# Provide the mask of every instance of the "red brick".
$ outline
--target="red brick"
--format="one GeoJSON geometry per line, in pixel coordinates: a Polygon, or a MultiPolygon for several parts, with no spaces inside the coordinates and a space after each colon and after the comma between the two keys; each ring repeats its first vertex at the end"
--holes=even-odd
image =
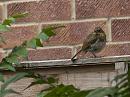
{"type": "MultiPolygon", "coordinates": [[[[110,45],[106,45],[106,47],[100,52],[95,54],[100,57],[101,55],[101,57],[110,56],[117,56],[126,55],[130,55],[130,44],[108,44],[110,45]]],[[[89,52],[85,54],[83,51],[82,53],[78,55],[79,58],[92,57],[94,56],[89,52]]],[[[77,48],[79,52],[79,48],[81,47],[77,48]]]]}
{"type": "Polygon", "coordinates": [[[62,59],[67,59],[71,58],[71,48],[52,48],[50,49],[44,49],[30,50],[29,53],[29,58],[28,56],[29,60],[41,61],[43,60],[47,60],[62,59]]]}
{"type": "Polygon", "coordinates": [[[2,6],[0,4],[0,21],[2,21],[2,6]]]}
{"type": "Polygon", "coordinates": [[[129,27],[130,23],[130,19],[122,19],[120,20],[113,20],[112,23],[112,41],[130,41],[130,25],[129,27]]]}
{"type": "Polygon", "coordinates": [[[7,44],[1,43],[0,42],[0,47],[3,48],[11,48],[17,45],[19,45],[26,40],[29,40],[35,36],[36,32],[38,32],[38,27],[36,26],[22,26],[18,27],[12,27],[10,30],[10,32],[4,32],[2,35],[6,43],[7,44]]]}
{"type": "Polygon", "coordinates": [[[101,17],[107,17],[114,16],[112,17],[119,16],[129,16],[130,14],[130,0],[76,0],[76,14],[78,19],[88,18],[101,17]]]}
{"type": "MultiPolygon", "coordinates": [[[[57,34],[56,32],[56,36],[50,38],[49,41],[42,43],[45,45],[50,45],[48,46],[52,45],[50,46],[55,45],[74,45],[81,44],[83,41],[88,35],[89,34],[93,31],[94,31],[94,28],[103,24],[105,21],[102,21],[98,22],[84,22],[76,23],[64,24],[65,26],[65,28],[60,28],[56,30],[57,34]]],[[[104,31],[106,31],[105,24],[103,27],[104,31]]]]}
{"type": "Polygon", "coordinates": [[[60,20],[69,20],[71,16],[71,8],[70,1],[72,0],[43,0],[45,1],[34,2],[36,1],[30,2],[16,3],[12,3],[8,5],[8,14],[10,15],[21,12],[25,12],[28,11],[30,15],[27,18],[19,20],[21,22],[40,22],[45,21],[60,20]]]}

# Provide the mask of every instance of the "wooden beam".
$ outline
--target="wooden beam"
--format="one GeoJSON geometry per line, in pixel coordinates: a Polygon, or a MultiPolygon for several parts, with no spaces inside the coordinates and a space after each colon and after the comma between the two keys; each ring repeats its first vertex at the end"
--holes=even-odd
{"type": "Polygon", "coordinates": [[[120,62],[125,62],[130,61],[130,55],[126,55],[124,56],[113,56],[98,58],[90,58],[82,59],[78,59],[73,63],[70,59],[56,60],[51,60],[37,61],[25,61],[21,62],[22,66],[31,68],[46,67],[60,67],[69,66],[73,66],[88,65],[93,65],[108,64],[114,64],[120,62]]]}

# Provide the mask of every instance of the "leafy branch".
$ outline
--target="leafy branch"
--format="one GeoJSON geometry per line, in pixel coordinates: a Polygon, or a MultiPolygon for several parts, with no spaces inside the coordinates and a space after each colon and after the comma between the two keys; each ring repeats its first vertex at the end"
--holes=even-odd
{"type": "MultiPolygon", "coordinates": [[[[8,70],[15,71],[16,71],[14,65],[19,65],[20,63],[20,59],[25,58],[28,56],[28,52],[27,48],[32,48],[36,49],[38,47],[43,47],[42,42],[42,41],[46,40],[50,37],[56,35],[54,31],[55,29],[60,28],[65,26],[57,26],[55,27],[51,27],[43,28],[41,32],[35,37],[28,41],[23,42],[23,44],[19,46],[14,47],[12,50],[12,51],[7,57],[3,58],[1,64],[0,62],[0,67],[8,70]]],[[[4,20],[2,24],[0,24],[0,29],[1,29],[0,31],[7,31],[9,26],[16,21],[16,19],[25,17],[25,15],[26,17],[28,13],[20,13],[22,14],[17,14],[12,16],[5,20],[4,20]]]]}
{"type": "MultiPolygon", "coordinates": [[[[10,53],[7,57],[3,58],[0,64],[0,69],[4,69],[8,70],[13,71],[15,72],[16,70],[14,65],[20,65],[20,60],[27,57],[28,56],[28,52],[27,48],[34,48],[36,49],[38,47],[42,47],[43,45],[42,46],[42,41],[46,40],[50,37],[55,35],[55,34],[54,30],[58,28],[65,27],[63,26],[59,26],[55,27],[51,27],[43,28],[41,32],[35,37],[28,41],[22,42],[24,43],[19,46],[14,47],[10,53]]],[[[46,80],[41,76],[37,74],[37,75],[30,73],[32,74],[25,72],[21,73],[19,73],[15,75],[16,76],[10,78],[6,80],[5,81],[4,76],[1,72],[0,75],[0,81],[4,83],[3,84],[0,89],[0,97],[4,97],[6,95],[12,93],[19,94],[21,94],[17,92],[12,89],[7,89],[7,87],[8,85],[17,81],[25,77],[27,77],[34,78],[35,80],[35,82],[34,82],[27,87],[28,88],[36,84],[39,84],[40,81],[40,84],[50,84],[50,86],[54,86],[51,84],[55,82],[55,81],[56,80],[51,77],[48,77],[46,80]]],[[[16,21],[16,19],[22,18],[26,16],[27,16],[28,13],[19,13],[21,14],[17,14],[10,17],[4,20],[3,23],[0,24],[0,32],[3,33],[7,31],[9,31],[9,27],[12,26],[10,25],[16,21]]]]}
{"type": "Polygon", "coordinates": [[[13,65],[21,64],[19,63],[20,59],[25,58],[27,57],[28,53],[27,47],[28,48],[32,48],[43,47],[42,42],[43,41],[49,38],[50,37],[55,35],[54,29],[63,27],[65,26],[59,26],[57,27],[49,27],[42,29],[42,31],[38,34],[40,35],[38,35],[29,41],[25,41],[22,45],[14,47],[12,51],[7,57],[3,58],[1,64],[0,62],[0,67],[2,67],[8,70],[15,71],[16,71],[14,66],[13,65]]]}
{"type": "Polygon", "coordinates": [[[16,14],[12,16],[9,17],[3,21],[0,25],[0,32],[4,32],[9,31],[9,26],[10,28],[11,24],[15,23],[16,19],[23,18],[27,16],[29,14],[26,12],[24,13],[16,14]]]}

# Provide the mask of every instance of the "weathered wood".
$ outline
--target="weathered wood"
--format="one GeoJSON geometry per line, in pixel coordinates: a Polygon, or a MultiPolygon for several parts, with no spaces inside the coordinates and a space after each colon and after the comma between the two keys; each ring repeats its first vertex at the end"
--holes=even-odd
{"type": "MultiPolygon", "coordinates": [[[[107,65],[103,64],[105,65],[97,65],[99,66],[93,65],[86,66],[68,67],[63,67],[59,68],[55,67],[56,68],[49,68],[35,69],[31,70],[36,73],[40,73],[42,75],[51,75],[57,77],[59,79],[59,83],[67,84],[72,85],[73,85],[78,88],[82,90],[91,89],[99,87],[106,87],[111,86],[111,81],[116,75],[116,73],[114,65],[107,65]]],[[[29,78],[26,78],[12,84],[11,85],[10,87],[17,91],[22,91],[22,94],[24,95],[10,95],[6,97],[36,97],[36,94],[40,91],[46,86],[42,85],[38,85],[31,87],[25,91],[22,90],[27,87],[33,80],[29,78]]],[[[11,76],[9,77],[13,76],[14,73],[12,73],[7,71],[3,73],[8,77],[11,76]]]]}
{"type": "Polygon", "coordinates": [[[117,70],[117,73],[120,74],[126,73],[128,69],[128,64],[127,64],[124,62],[117,62],[119,63],[115,63],[115,70],[117,70]]]}
{"type": "Polygon", "coordinates": [[[73,63],[70,59],[58,60],[52,60],[38,61],[25,61],[21,62],[22,66],[26,67],[30,67],[31,69],[31,67],[35,68],[40,67],[57,67],[72,66],[87,65],[95,65],[102,64],[106,63],[104,64],[109,64],[110,62],[110,64],[114,63],[123,62],[130,61],[130,55],[125,56],[127,55],[123,56],[112,56],[108,57],[96,58],[79,59],[77,60],[73,63]]]}

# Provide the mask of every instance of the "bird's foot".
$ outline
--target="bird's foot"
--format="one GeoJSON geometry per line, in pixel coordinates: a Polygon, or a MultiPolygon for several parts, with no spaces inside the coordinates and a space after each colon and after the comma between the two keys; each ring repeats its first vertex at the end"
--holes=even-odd
{"type": "Polygon", "coordinates": [[[71,59],[72,62],[75,63],[77,59],[71,59]]]}

